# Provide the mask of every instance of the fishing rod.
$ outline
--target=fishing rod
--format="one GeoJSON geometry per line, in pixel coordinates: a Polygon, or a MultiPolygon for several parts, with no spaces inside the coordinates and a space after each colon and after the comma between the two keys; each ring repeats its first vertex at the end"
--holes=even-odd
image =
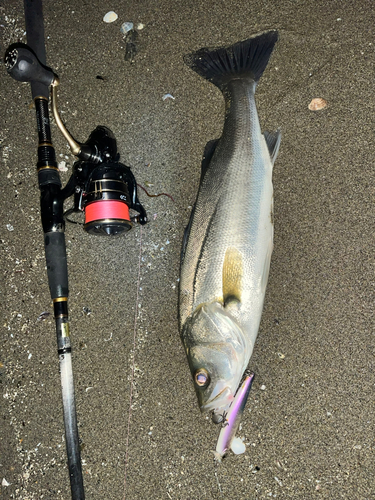
{"type": "Polygon", "coordinates": [[[58,76],[46,65],[42,0],[24,0],[27,45],[19,43],[13,44],[7,49],[4,60],[8,73],[16,80],[30,83],[35,106],[39,142],[37,168],[40,193],[41,213],[49,287],[54,309],[62,392],[66,444],[72,500],[85,500],[74,390],[72,363],[72,348],[68,312],[68,276],[65,237],[65,220],[72,222],[68,217],[72,212],[84,213],[85,218],[83,226],[87,233],[110,236],[126,233],[137,222],[142,225],[147,222],[147,215],[137,196],[137,183],[129,167],[119,162],[116,140],[113,134],[107,127],[97,126],[85,143],[78,143],[67,130],[60,117],[57,105],[58,76]],[[51,86],[51,104],[56,124],[66,139],[72,152],[79,160],[74,163],[72,174],[65,187],[62,186],[52,141],[49,116],[49,90],[51,86]],[[64,213],[64,200],[74,195],[73,207],[64,213]]]}

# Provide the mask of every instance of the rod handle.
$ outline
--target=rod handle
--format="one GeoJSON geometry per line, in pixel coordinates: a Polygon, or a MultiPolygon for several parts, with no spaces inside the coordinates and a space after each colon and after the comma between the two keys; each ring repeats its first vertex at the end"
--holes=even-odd
{"type": "Polygon", "coordinates": [[[63,232],[57,232],[53,231],[44,234],[45,249],[47,269],[48,278],[50,291],[52,299],[55,299],[63,297],[68,297],[69,292],[68,285],[68,278],[67,261],[65,240],[65,236],[63,232]]]}

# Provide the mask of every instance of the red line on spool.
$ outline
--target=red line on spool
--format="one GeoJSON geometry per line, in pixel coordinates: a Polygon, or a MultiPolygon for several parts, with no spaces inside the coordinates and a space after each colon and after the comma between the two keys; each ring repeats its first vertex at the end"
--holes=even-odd
{"type": "Polygon", "coordinates": [[[93,202],[87,205],[85,209],[85,224],[89,223],[93,221],[105,219],[113,219],[130,220],[129,212],[129,208],[125,202],[113,200],[98,200],[100,201],[93,202]]]}

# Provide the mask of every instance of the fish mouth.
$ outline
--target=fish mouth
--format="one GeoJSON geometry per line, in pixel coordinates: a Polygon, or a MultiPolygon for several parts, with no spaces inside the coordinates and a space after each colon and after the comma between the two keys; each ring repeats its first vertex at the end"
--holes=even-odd
{"type": "Polygon", "coordinates": [[[226,410],[230,405],[234,397],[232,392],[229,387],[224,387],[218,394],[211,399],[208,400],[205,404],[200,406],[200,409],[202,413],[208,412],[214,410],[226,410]]]}

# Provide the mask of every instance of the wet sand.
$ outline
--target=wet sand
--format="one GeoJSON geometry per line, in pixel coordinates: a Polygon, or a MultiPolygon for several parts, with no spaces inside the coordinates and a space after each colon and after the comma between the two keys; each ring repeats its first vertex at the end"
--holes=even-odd
{"type": "MultiPolygon", "coordinates": [[[[70,310],[75,384],[86,499],[292,499],[370,499],[374,497],[374,212],[374,12],[372,2],[279,1],[275,2],[123,2],[94,2],[44,2],[47,62],[60,75],[59,103],[63,120],[75,138],[83,142],[98,123],[114,131],[122,161],[131,167],[138,181],[152,193],[167,192],[175,198],[140,196],[151,222],[115,240],[89,236],[78,226],[66,225],[70,288],[70,310]],[[250,366],[256,375],[239,434],[248,445],[245,455],[229,455],[220,466],[214,465],[213,456],[219,429],[200,414],[178,330],[177,301],[181,241],[198,188],[201,156],[206,142],[220,136],[225,105],[219,91],[184,65],[183,55],[201,47],[227,45],[267,29],[279,29],[280,39],[255,94],[263,130],[282,129],[282,144],[274,169],[275,245],[261,326],[250,366]],[[124,61],[125,43],[119,28],[124,21],[142,22],[134,64],[124,61]],[[328,108],[314,113],[307,104],[317,96],[327,100],[328,108]],[[136,362],[129,436],[129,404],[133,357],[136,362]],[[112,24],[103,23],[103,15],[113,9],[120,17],[112,24]],[[176,99],[162,100],[168,92],[176,99]]],[[[53,311],[46,277],[36,169],[37,135],[29,85],[14,81],[1,70],[1,224],[2,296],[0,474],[10,485],[1,487],[0,499],[70,499],[53,311]],[[51,314],[43,321],[36,320],[44,310],[51,314]]],[[[22,1],[11,0],[1,6],[1,53],[11,41],[25,41],[22,1]]],[[[58,161],[65,161],[69,170],[61,175],[65,185],[75,160],[54,123],[51,128],[58,161]]]]}

